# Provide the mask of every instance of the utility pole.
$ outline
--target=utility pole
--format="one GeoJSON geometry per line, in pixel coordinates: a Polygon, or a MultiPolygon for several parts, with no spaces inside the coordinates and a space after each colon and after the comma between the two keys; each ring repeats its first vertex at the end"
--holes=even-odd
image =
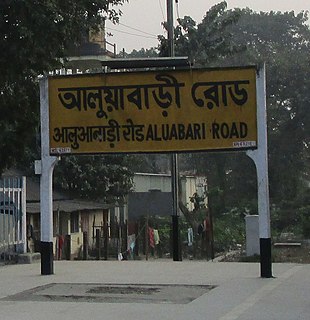
{"type": "MultiPolygon", "coordinates": [[[[173,204],[172,227],[173,261],[182,261],[182,257],[180,244],[179,233],[180,235],[179,228],[179,190],[178,186],[179,180],[178,159],[178,155],[174,152],[171,157],[171,180],[172,196],[173,204]]],[[[167,20],[168,42],[168,57],[175,57],[174,44],[174,36],[173,13],[173,0],[167,0],[167,20]]]]}
{"type": "Polygon", "coordinates": [[[168,41],[168,55],[169,57],[173,57],[175,56],[174,45],[174,36],[173,9],[173,0],[167,0],[167,23],[168,41]]]}

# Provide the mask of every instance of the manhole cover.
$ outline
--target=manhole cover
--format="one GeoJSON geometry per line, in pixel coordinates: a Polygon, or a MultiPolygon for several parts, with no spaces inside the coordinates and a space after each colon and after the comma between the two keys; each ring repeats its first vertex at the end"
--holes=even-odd
{"type": "Polygon", "coordinates": [[[83,284],[53,283],[47,285],[38,287],[10,296],[6,297],[0,300],[13,301],[45,301],[68,302],[87,302],[110,303],[160,303],[183,304],[189,303],[214,288],[216,286],[208,285],[153,285],[145,284],[141,285],[129,284],[83,284]]]}

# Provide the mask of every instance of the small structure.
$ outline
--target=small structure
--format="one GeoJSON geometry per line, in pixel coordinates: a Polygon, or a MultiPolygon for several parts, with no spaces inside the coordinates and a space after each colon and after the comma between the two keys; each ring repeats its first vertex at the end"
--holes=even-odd
{"type": "Polygon", "coordinates": [[[101,27],[99,30],[95,31],[89,30],[85,31],[82,38],[82,42],[78,45],[73,45],[69,50],[68,58],[66,59],[65,68],[70,70],[74,73],[80,72],[84,73],[90,70],[93,72],[97,70],[102,71],[102,61],[111,59],[115,58],[116,54],[116,45],[107,41],[105,34],[105,28],[101,27]]]}
{"type": "MultiPolygon", "coordinates": [[[[57,191],[53,191],[53,232],[54,254],[57,259],[61,259],[64,255],[64,244],[66,237],[70,242],[70,258],[81,256],[83,245],[83,233],[87,233],[87,241],[90,247],[95,246],[95,237],[97,229],[102,229],[105,223],[110,220],[110,210],[113,206],[98,202],[91,201],[87,201],[80,199],[73,199],[64,193],[57,191]]],[[[39,251],[40,239],[40,191],[39,180],[35,178],[28,178],[27,191],[27,211],[28,251],[39,251]]]]}
{"type": "Polygon", "coordinates": [[[250,256],[259,255],[260,253],[259,232],[259,216],[257,215],[247,215],[246,217],[245,215],[246,231],[246,256],[250,256]]]}
{"type": "MultiPolygon", "coordinates": [[[[149,206],[152,206],[152,212],[146,213],[145,209],[143,214],[139,215],[152,214],[156,214],[157,211],[162,213],[158,215],[172,215],[171,174],[134,173],[134,191],[130,193],[128,202],[129,206],[129,210],[128,215],[130,219],[137,214],[137,207],[136,203],[140,201],[148,201],[149,206]],[[156,205],[158,209],[155,209],[156,205]]],[[[207,189],[207,182],[205,177],[199,177],[191,175],[182,175],[179,180],[181,185],[181,200],[188,209],[190,211],[194,210],[194,203],[190,200],[195,194],[204,199],[204,204],[207,205],[207,199],[206,195],[207,189]]],[[[142,207],[146,209],[146,206],[142,207]]]]}

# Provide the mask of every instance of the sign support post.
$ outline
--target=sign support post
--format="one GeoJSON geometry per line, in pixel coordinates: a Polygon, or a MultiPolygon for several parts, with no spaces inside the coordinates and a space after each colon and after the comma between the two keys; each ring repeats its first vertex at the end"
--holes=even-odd
{"type": "MultiPolygon", "coordinates": [[[[266,127],[260,127],[260,145],[257,141],[257,119],[265,119],[257,114],[265,111],[265,98],[264,79],[260,78],[257,85],[257,68],[253,66],[233,68],[177,70],[150,70],[143,72],[131,72],[84,75],[55,76],[41,82],[42,159],[41,164],[41,204],[42,252],[46,258],[46,265],[42,266],[42,274],[52,274],[52,171],[59,155],[103,153],[171,152],[175,155],[172,169],[174,198],[178,196],[178,181],[177,152],[216,150],[235,150],[239,152],[254,149],[258,146],[260,150],[247,153],[254,161],[268,189],[268,175],[264,176],[267,166],[267,156],[266,127]],[[257,96],[260,102],[260,112],[257,111],[257,96]],[[261,163],[265,164],[260,168],[261,163]]],[[[174,261],[181,261],[178,224],[178,201],[174,201],[173,229],[174,233],[174,261]]],[[[262,215],[261,226],[262,240],[262,247],[270,238],[270,230],[265,232],[265,226],[269,227],[269,218],[264,220],[262,215]]],[[[269,189],[259,192],[266,195],[269,189]]],[[[262,184],[259,177],[259,188],[262,184]]]]}
{"type": "Polygon", "coordinates": [[[41,275],[50,275],[54,273],[53,262],[53,204],[52,183],[53,169],[58,160],[58,158],[49,154],[50,149],[49,138],[49,110],[48,87],[48,81],[46,77],[40,81],[40,103],[41,125],[41,152],[40,185],[40,204],[41,226],[41,241],[40,245],[41,257],[41,275]]]}
{"type": "MultiPolygon", "coordinates": [[[[179,190],[178,186],[179,182],[178,157],[178,153],[173,153],[171,156],[171,178],[172,196],[173,202],[172,225],[172,245],[173,249],[172,251],[173,261],[182,261],[182,256],[180,242],[179,233],[179,190]]],[[[168,57],[175,57],[174,42],[174,37],[173,14],[173,0],[167,0],[167,11],[168,45],[168,57]]]]}
{"type": "Polygon", "coordinates": [[[259,230],[260,244],[260,257],[261,277],[266,278],[272,278],[271,245],[270,213],[269,198],[268,169],[267,126],[266,101],[265,67],[264,65],[258,72],[257,80],[256,84],[257,88],[257,102],[258,148],[255,150],[249,150],[245,153],[254,161],[256,167],[257,173],[258,197],[259,230]]]}

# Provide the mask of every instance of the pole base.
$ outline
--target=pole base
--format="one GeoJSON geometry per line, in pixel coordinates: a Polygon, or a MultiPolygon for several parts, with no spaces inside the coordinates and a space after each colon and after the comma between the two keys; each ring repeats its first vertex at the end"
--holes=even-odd
{"type": "Polygon", "coordinates": [[[270,238],[264,239],[265,238],[260,238],[260,259],[261,273],[261,277],[264,278],[272,278],[272,271],[271,252],[271,240],[270,238]]]}
{"type": "Polygon", "coordinates": [[[40,244],[41,248],[41,275],[50,275],[54,274],[53,261],[53,242],[44,242],[42,240],[40,244]]]}
{"type": "Polygon", "coordinates": [[[182,261],[182,256],[180,242],[179,222],[179,216],[175,215],[172,215],[172,237],[173,251],[172,249],[173,255],[173,261],[182,261]]]}

